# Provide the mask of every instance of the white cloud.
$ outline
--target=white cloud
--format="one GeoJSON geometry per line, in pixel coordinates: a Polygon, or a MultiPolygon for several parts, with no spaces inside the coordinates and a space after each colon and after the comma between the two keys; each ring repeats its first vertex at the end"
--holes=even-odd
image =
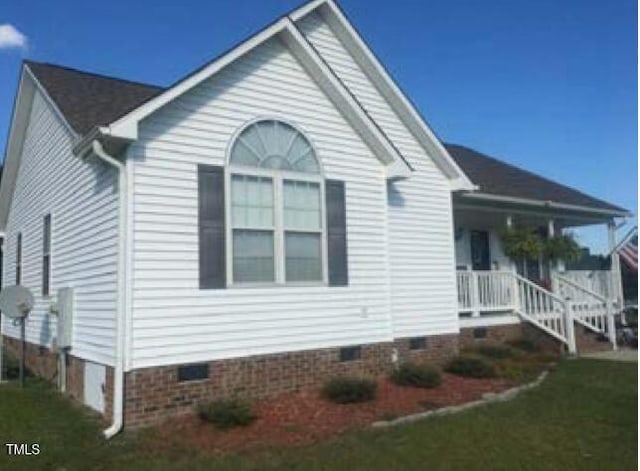
{"type": "Polygon", "coordinates": [[[28,40],[26,36],[16,29],[13,25],[7,23],[0,25],[0,49],[17,48],[23,49],[27,47],[27,42],[28,40]]]}

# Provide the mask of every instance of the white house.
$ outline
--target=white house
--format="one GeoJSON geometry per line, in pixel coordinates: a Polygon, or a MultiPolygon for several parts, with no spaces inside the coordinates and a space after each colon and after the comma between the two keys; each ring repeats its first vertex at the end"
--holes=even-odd
{"type": "MultiPolygon", "coordinates": [[[[72,395],[114,420],[107,437],[121,429],[155,423],[212,397],[238,394],[258,398],[319,384],[335,374],[381,374],[404,356],[443,362],[467,342],[505,339],[537,332],[576,351],[574,322],[608,336],[620,289],[617,279],[606,274],[560,273],[558,265],[539,259],[518,267],[502,252],[499,233],[504,226],[532,225],[554,234],[565,228],[598,223],[609,224],[612,239],[614,218],[628,216],[628,211],[468,149],[441,143],[332,0],[314,0],[286,15],[226,53],[167,88],[111,78],[54,65],[26,61],[23,66],[12,119],[0,191],[0,230],[4,235],[3,283],[25,285],[35,294],[36,304],[26,323],[30,368],[58,382],[72,395]],[[69,319],[70,341],[60,342],[63,319],[69,319]],[[531,281],[544,278],[553,279],[553,291],[531,281]]],[[[18,328],[3,318],[2,335],[9,349],[17,348],[18,328]]]]}

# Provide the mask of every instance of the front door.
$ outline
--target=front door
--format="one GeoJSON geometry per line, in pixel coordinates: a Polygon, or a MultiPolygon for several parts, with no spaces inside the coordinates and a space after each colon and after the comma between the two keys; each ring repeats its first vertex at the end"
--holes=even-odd
{"type": "Polygon", "coordinates": [[[476,271],[479,270],[491,270],[489,242],[489,235],[487,231],[471,231],[470,236],[471,254],[472,270],[476,271]]]}

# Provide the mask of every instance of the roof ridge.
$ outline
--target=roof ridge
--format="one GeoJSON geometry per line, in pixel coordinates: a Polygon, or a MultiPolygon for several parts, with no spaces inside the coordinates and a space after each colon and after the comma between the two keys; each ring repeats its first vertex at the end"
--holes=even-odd
{"type": "Polygon", "coordinates": [[[166,90],[165,86],[158,85],[145,82],[127,79],[110,75],[87,71],[64,65],[47,62],[42,62],[24,59],[23,63],[27,65],[45,66],[60,69],[67,71],[114,81],[152,88],[160,90],[166,90]]]}

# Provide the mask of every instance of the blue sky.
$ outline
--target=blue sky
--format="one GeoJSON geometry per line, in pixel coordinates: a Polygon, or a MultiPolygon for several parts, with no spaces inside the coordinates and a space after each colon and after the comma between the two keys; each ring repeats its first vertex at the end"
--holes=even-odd
{"type": "MultiPolygon", "coordinates": [[[[388,1],[341,0],[340,4],[362,35],[443,140],[470,146],[637,212],[637,3],[633,0],[468,0],[388,1]]],[[[4,147],[21,58],[62,64],[91,71],[164,85],[171,83],[297,5],[298,0],[186,0],[182,2],[114,0],[98,2],[24,0],[3,2],[0,24],[10,24],[27,37],[27,47],[0,48],[0,144],[4,147]]],[[[607,246],[604,227],[579,232],[580,240],[602,251],[607,246]]]]}

